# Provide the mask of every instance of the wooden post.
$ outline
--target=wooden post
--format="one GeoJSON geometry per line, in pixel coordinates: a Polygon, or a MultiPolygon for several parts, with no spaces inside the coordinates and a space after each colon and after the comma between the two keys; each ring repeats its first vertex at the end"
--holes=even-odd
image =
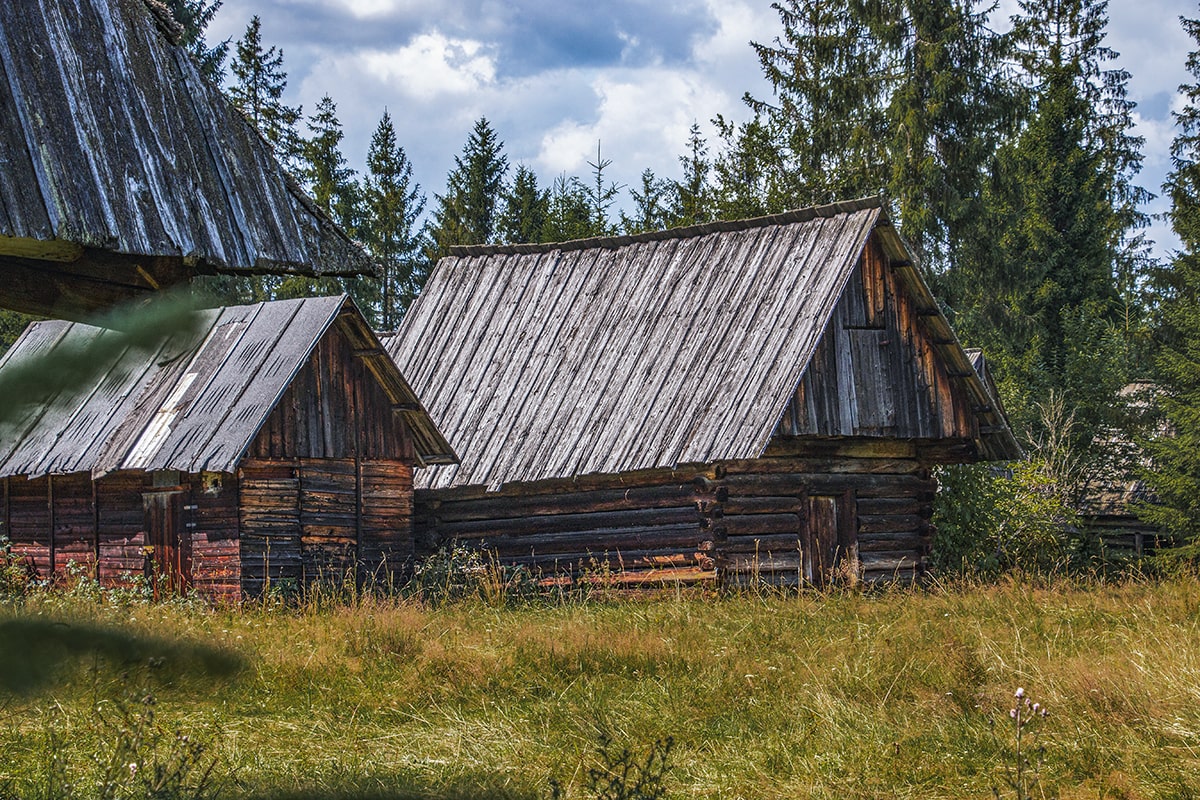
{"type": "Polygon", "coordinates": [[[49,516],[49,541],[48,545],[49,557],[49,573],[52,578],[56,574],[56,517],[55,512],[53,487],[54,483],[54,475],[47,475],[47,500],[49,516]]]}

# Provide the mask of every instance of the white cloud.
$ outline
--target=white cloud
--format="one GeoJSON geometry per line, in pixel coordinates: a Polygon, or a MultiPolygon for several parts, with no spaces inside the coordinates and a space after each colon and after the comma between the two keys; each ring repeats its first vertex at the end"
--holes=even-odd
{"type": "Polygon", "coordinates": [[[466,95],[478,92],[494,82],[496,77],[496,64],[486,45],[476,40],[450,38],[436,31],[418,35],[402,47],[388,51],[369,49],[347,56],[333,56],[331,67],[337,72],[350,76],[358,74],[389,85],[408,97],[426,101],[445,95],[466,95]]]}
{"type": "Polygon", "coordinates": [[[707,121],[714,111],[730,104],[732,99],[690,72],[657,68],[601,72],[591,84],[599,99],[595,119],[589,122],[567,119],[556,125],[542,137],[537,162],[548,175],[587,173],[587,161],[594,158],[597,141],[601,143],[604,156],[613,158],[624,183],[648,166],[669,175],[676,171],[676,156],[683,151],[689,128],[695,120],[707,128],[707,121]]]}
{"type": "Polygon", "coordinates": [[[339,0],[341,4],[355,17],[360,19],[365,18],[383,16],[394,12],[403,4],[397,0],[339,0]]]}

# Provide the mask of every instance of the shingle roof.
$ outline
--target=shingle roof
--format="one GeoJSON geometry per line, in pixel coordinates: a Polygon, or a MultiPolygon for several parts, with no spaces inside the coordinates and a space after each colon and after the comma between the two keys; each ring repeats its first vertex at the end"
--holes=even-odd
{"type": "Polygon", "coordinates": [[[56,240],[112,253],[181,258],[199,271],[292,271],[310,274],[347,274],[372,271],[367,255],[313,204],[275,160],[268,145],[212,84],[205,82],[184,49],[168,40],[143,0],[10,0],[0,3],[0,117],[0,236],[43,241],[56,240]]]}
{"type": "MultiPolygon", "coordinates": [[[[59,393],[18,420],[0,427],[0,476],[63,474],[84,471],[100,474],[122,469],[232,472],[283,393],[327,329],[338,323],[395,404],[411,407],[406,413],[420,459],[432,463],[453,460],[453,453],[350,299],[336,297],[280,301],[199,311],[199,325],[183,340],[166,338],[150,350],[125,350],[112,355],[97,378],[59,393]]],[[[118,334],[80,323],[49,321],[32,323],[0,362],[0,370],[118,334]]]]}
{"type": "MultiPolygon", "coordinates": [[[[883,231],[893,264],[912,265],[876,197],[751,220],[563,244],[460,248],[441,262],[395,336],[383,341],[463,460],[462,464],[421,470],[416,485],[433,487],[498,484],[761,457],[797,387],[863,248],[874,230],[883,231]]],[[[937,327],[934,345],[983,410],[988,395],[915,269],[902,269],[901,281],[919,296],[924,324],[937,327]]],[[[1005,451],[1011,434],[1003,423],[982,446],[989,457],[1005,451]]]]}

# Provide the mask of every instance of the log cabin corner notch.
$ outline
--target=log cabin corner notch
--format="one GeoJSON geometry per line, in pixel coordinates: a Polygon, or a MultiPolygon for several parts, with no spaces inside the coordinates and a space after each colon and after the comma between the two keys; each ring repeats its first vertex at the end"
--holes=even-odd
{"type": "MultiPolygon", "coordinates": [[[[69,561],[83,564],[108,585],[144,571],[213,597],[253,596],[272,583],[303,587],[317,580],[388,576],[406,569],[413,555],[411,479],[414,466],[454,462],[454,454],[352,301],[346,296],[273,302],[202,311],[199,329],[184,342],[164,340],[149,350],[116,354],[98,379],[62,392],[0,432],[0,531],[41,576],[61,575],[69,561]]],[[[34,322],[0,362],[0,370],[108,335],[108,331],[75,322],[34,322]]]]}
{"type": "Polygon", "coordinates": [[[427,549],[454,541],[494,550],[503,561],[547,572],[576,571],[598,563],[631,581],[711,579],[825,583],[841,573],[874,580],[920,576],[929,547],[933,464],[1016,458],[1020,452],[995,395],[961,347],[878,199],[871,198],[756,219],[567,244],[461,247],[441,261],[396,335],[385,343],[463,459],[461,464],[423,470],[416,481],[417,542],[427,549]]]}

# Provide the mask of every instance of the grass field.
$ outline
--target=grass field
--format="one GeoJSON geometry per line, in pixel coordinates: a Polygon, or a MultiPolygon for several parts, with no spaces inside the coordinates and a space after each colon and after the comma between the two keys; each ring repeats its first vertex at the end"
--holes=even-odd
{"type": "MultiPolygon", "coordinates": [[[[157,724],[206,743],[224,797],[550,797],[549,778],[560,780],[568,798],[590,797],[586,777],[602,737],[641,754],[657,739],[672,736],[670,798],[942,798],[1015,796],[1004,777],[1015,762],[1013,727],[1008,713],[1019,685],[1051,712],[1025,730],[1024,753],[1042,763],[1031,796],[1070,798],[1200,798],[1200,582],[1174,581],[1039,588],[1027,584],[862,594],[715,597],[695,594],[500,606],[466,601],[433,608],[410,601],[368,601],[326,608],[216,610],[184,605],[94,604],[43,596],[0,608],[0,630],[61,620],[59,631],[197,644],[233,655],[243,666],[234,674],[203,675],[197,649],[165,652],[160,667],[144,667],[157,644],[102,657],[82,645],[55,674],[45,666],[0,697],[0,796],[45,797],[55,770],[82,796],[93,793],[97,754],[111,751],[119,699],[153,694],[157,724]]],[[[7,664],[34,663],[10,651],[7,664]]]]}

